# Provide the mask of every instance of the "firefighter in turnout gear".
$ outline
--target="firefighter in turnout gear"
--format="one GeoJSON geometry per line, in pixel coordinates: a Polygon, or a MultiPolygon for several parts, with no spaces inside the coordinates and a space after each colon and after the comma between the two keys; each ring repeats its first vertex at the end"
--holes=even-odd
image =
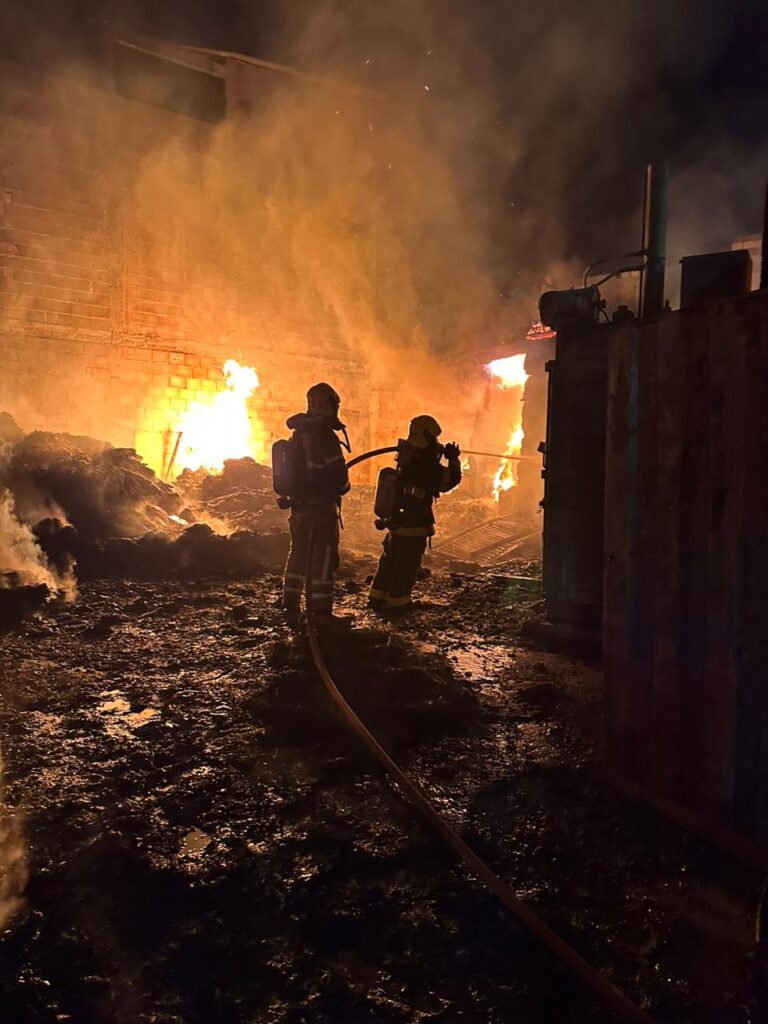
{"type": "Polygon", "coordinates": [[[341,498],[351,488],[341,443],[350,450],[346,431],[338,416],[340,397],[327,382],[312,385],[307,394],[307,412],[294,415],[287,420],[287,425],[293,432],[290,442],[278,442],[286,447],[292,468],[288,501],[282,503],[292,509],[289,521],[291,542],[283,582],[283,605],[286,621],[293,626],[300,622],[301,598],[307,574],[310,535],[314,524],[314,544],[311,570],[313,611],[319,623],[332,622],[334,575],[339,563],[339,527],[341,498]],[[344,443],[337,436],[336,431],[343,431],[344,443]]]}
{"type": "Polygon", "coordinates": [[[407,440],[399,440],[396,458],[396,470],[383,470],[379,480],[392,497],[383,496],[383,505],[392,504],[387,511],[377,505],[377,512],[380,516],[377,526],[388,530],[378,568],[369,593],[369,603],[375,608],[397,610],[408,609],[412,603],[411,595],[428,541],[434,533],[433,500],[460,484],[462,476],[459,447],[455,444],[440,445],[437,439],[441,433],[441,427],[433,417],[422,414],[411,421],[407,440]]]}

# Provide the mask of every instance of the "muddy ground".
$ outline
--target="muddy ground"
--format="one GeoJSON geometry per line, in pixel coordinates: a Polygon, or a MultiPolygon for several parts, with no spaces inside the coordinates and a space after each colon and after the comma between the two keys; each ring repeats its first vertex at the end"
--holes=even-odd
{"type": "MultiPolygon", "coordinates": [[[[1,638],[0,735],[10,802],[22,811],[29,879],[23,909],[0,938],[0,1020],[5,1024],[422,1024],[571,1024],[612,1019],[460,868],[399,798],[338,719],[312,667],[304,642],[280,625],[276,575],[255,578],[84,583],[77,603],[58,606],[1,638]]],[[[439,571],[421,586],[425,605],[410,619],[391,625],[364,610],[365,573],[358,568],[341,582],[342,606],[355,617],[348,634],[325,642],[340,687],[383,743],[479,854],[557,930],[661,1022],[757,1022],[744,964],[752,942],[761,878],[616,796],[600,776],[600,676],[598,667],[527,646],[518,629],[538,600],[537,586],[496,572],[468,576],[439,571]]],[[[532,575],[535,565],[507,566],[514,575],[532,575]]]]}

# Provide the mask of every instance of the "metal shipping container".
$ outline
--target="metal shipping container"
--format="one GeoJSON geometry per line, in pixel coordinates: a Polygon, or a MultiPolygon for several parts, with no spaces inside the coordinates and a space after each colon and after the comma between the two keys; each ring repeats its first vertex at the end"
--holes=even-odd
{"type": "Polygon", "coordinates": [[[604,656],[608,701],[608,764],[626,788],[726,845],[748,841],[748,855],[768,864],[768,340],[768,293],[762,292],[661,316],[655,323],[622,327],[611,338],[605,489],[605,555],[604,656]]]}

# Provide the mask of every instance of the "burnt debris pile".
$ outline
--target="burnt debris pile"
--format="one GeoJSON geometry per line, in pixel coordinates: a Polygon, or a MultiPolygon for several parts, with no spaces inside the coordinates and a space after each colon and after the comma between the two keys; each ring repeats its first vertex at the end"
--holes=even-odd
{"type": "Polygon", "coordinates": [[[3,475],[5,484],[13,495],[17,515],[22,521],[32,524],[46,518],[55,518],[65,522],[85,537],[96,540],[118,537],[137,538],[152,530],[163,530],[169,523],[169,517],[181,511],[181,499],[170,486],[158,480],[132,449],[114,448],[106,443],[86,437],[37,431],[24,437],[13,446],[3,475]]]}
{"type": "Polygon", "coordinates": [[[0,592],[0,618],[11,621],[56,594],[73,595],[77,581],[99,577],[156,578],[223,573],[248,573],[281,565],[288,545],[284,513],[275,507],[270,470],[247,458],[228,462],[220,475],[183,473],[175,487],[163,481],[131,449],[115,447],[89,437],[38,431],[26,434],[8,414],[0,414],[0,592]]]}
{"type": "Polygon", "coordinates": [[[285,529],[286,513],[277,507],[273,490],[271,469],[255,462],[251,457],[225,460],[222,473],[212,474],[203,469],[194,471],[184,470],[176,481],[175,486],[186,502],[188,516],[204,518],[206,522],[219,527],[219,532],[228,534],[244,531],[266,532],[285,529]]]}

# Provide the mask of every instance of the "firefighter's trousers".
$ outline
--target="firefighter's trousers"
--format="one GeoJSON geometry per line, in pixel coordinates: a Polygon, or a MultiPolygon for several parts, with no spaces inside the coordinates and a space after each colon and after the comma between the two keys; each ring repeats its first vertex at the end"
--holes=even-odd
{"type": "Polygon", "coordinates": [[[369,597],[373,602],[383,602],[392,607],[405,607],[411,603],[411,595],[427,544],[427,536],[411,536],[390,532],[385,538],[377,572],[371,586],[369,597]]]}
{"type": "Polygon", "coordinates": [[[285,570],[283,588],[283,607],[288,613],[298,614],[301,606],[301,595],[305,588],[308,566],[309,544],[313,522],[315,527],[311,570],[313,611],[319,614],[332,614],[334,575],[339,563],[339,532],[338,509],[336,503],[325,503],[293,509],[289,521],[291,543],[285,570]]]}

